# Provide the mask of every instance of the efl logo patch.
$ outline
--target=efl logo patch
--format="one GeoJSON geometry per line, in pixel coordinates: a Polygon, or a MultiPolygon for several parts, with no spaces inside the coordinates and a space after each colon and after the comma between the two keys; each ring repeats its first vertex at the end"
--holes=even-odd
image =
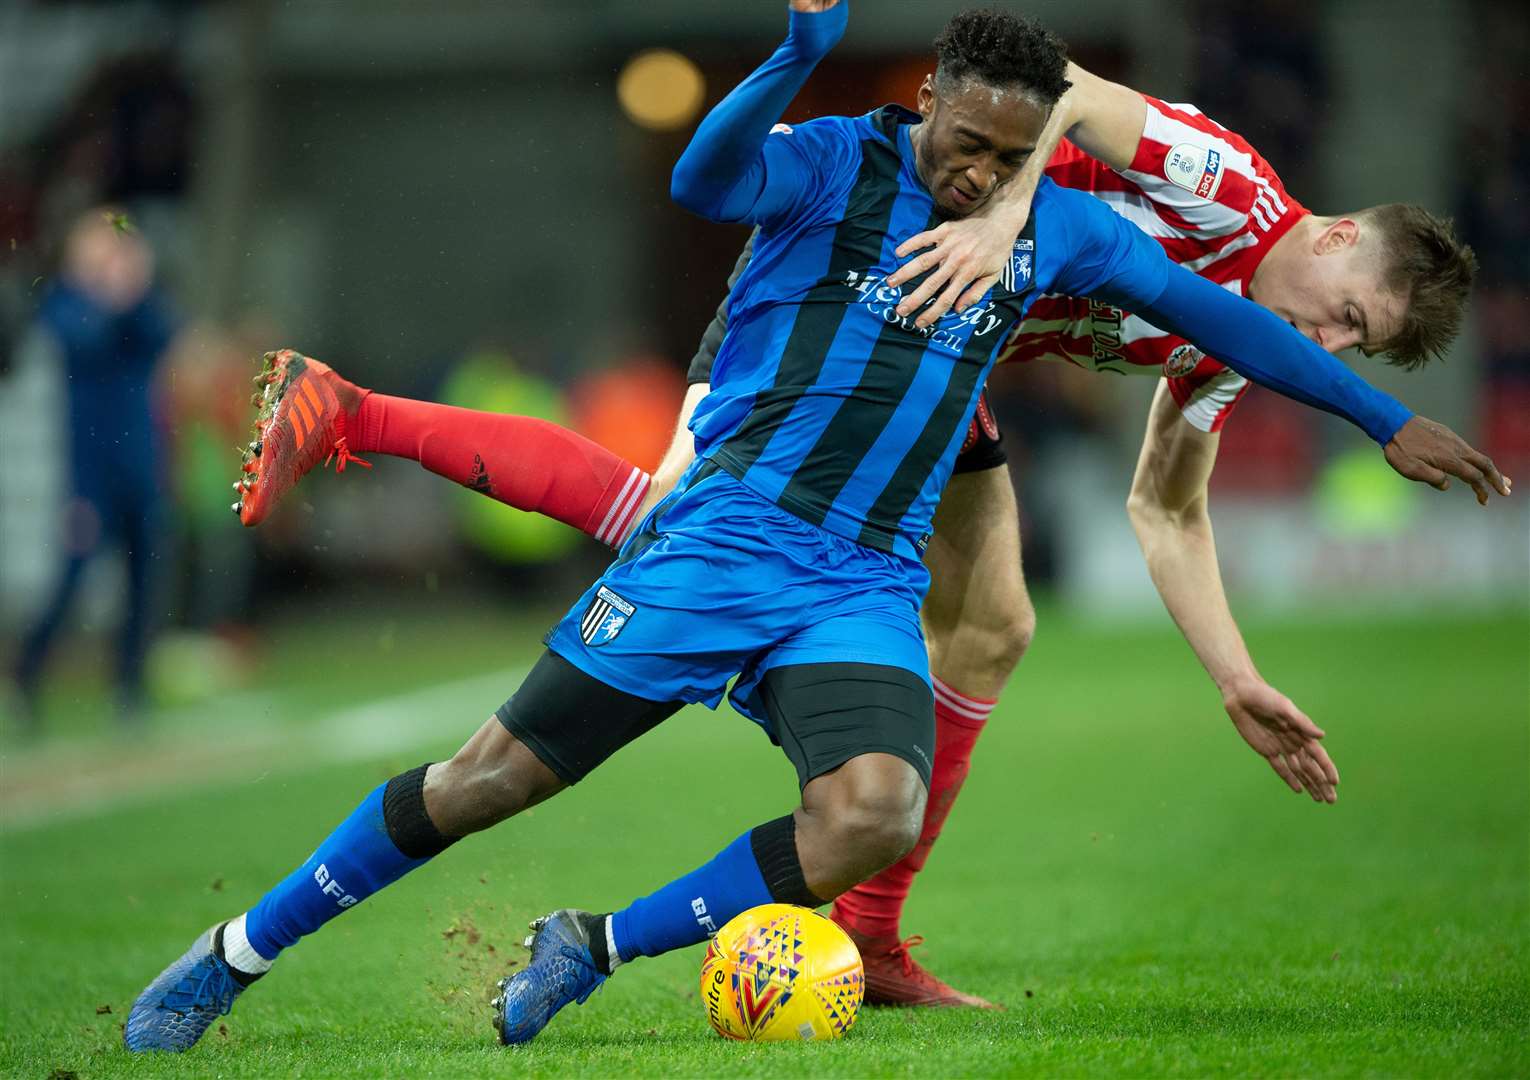
{"type": "Polygon", "coordinates": [[[588,646],[599,646],[614,640],[635,613],[636,607],[605,586],[601,586],[581,622],[581,638],[588,646]]]}
{"type": "Polygon", "coordinates": [[[1016,242],[1012,251],[1011,261],[1001,272],[1000,277],[1001,285],[1010,292],[1020,292],[1029,285],[1033,271],[1034,241],[1027,239],[1021,239],[1016,242]]]}
{"type": "Polygon", "coordinates": [[[1221,154],[1216,150],[1183,142],[1173,147],[1164,159],[1164,172],[1167,180],[1203,199],[1213,200],[1219,187],[1222,174],[1221,154]]]}

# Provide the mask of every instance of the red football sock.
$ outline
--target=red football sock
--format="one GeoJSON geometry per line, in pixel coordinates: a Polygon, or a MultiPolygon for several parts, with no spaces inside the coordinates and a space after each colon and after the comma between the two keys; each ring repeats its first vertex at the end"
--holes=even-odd
{"type": "Polygon", "coordinates": [[[611,546],[618,547],[632,525],[652,479],[648,473],[580,435],[546,421],[525,416],[489,413],[373,393],[366,396],[347,428],[358,435],[351,452],[374,452],[414,459],[430,471],[517,508],[545,515],[570,525],[611,546]]]}
{"type": "Polygon", "coordinates": [[[932,677],[935,695],[936,745],[924,824],[918,843],[903,859],[838,897],[832,910],[837,921],[847,922],[862,934],[873,937],[898,937],[901,913],[916,874],[922,869],[967,776],[972,749],[996,701],[968,697],[932,677]]]}

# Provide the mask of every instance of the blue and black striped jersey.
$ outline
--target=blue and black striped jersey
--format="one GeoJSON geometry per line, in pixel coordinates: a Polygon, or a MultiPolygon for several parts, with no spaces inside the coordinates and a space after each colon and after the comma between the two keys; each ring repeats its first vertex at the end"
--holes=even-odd
{"type": "Polygon", "coordinates": [[[998,347],[1034,297],[1044,291],[1096,296],[1125,304],[1155,299],[1165,286],[1166,262],[1152,241],[1096,200],[1044,181],[1034,198],[1031,220],[1015,244],[1007,274],[980,302],[921,331],[895,312],[903,293],[882,284],[899,264],[893,253],[905,239],[938,223],[932,199],[917,174],[909,130],[919,116],[896,105],[859,117],[830,117],[775,131],[765,142],[766,192],[753,219],[760,225],[753,256],[730,296],[727,333],[712,370],[712,392],[699,404],[691,423],[698,450],[753,490],[813,524],[881,550],[917,556],[929,533],[934,511],[998,347]]]}

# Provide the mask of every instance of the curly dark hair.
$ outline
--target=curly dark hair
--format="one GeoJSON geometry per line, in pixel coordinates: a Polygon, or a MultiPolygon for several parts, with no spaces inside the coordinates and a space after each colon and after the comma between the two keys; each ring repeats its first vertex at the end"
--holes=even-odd
{"type": "Polygon", "coordinates": [[[987,85],[1003,89],[1019,88],[1039,96],[1048,106],[1056,102],[1072,84],[1065,77],[1067,65],[1066,46],[1060,39],[1031,19],[995,9],[969,9],[954,15],[933,43],[937,54],[936,83],[944,87],[970,78],[987,85]]]}

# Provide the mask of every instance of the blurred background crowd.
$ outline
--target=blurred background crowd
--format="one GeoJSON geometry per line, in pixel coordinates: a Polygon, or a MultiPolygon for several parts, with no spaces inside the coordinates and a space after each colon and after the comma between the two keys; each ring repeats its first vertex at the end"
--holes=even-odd
{"type": "MultiPolygon", "coordinates": [[[[559,0],[326,3],[18,0],[0,8],[0,656],[8,668],[7,710],[26,721],[40,685],[71,678],[82,656],[116,673],[111,700],[123,721],[239,680],[274,613],[372,587],[443,604],[467,593],[508,604],[566,602],[605,555],[582,535],[453,488],[408,463],[308,480],[267,525],[244,531],[229,510],[259,354],[286,345],[328,360],[354,381],[390,392],[557,420],[650,467],[668,442],[686,367],[746,234],[691,218],[668,201],[668,172],[702,113],[774,46],[784,25],[779,0],[559,0]]],[[[1190,101],[1258,146],[1300,201],[1320,213],[1409,200],[1452,214],[1483,265],[1468,329],[1447,361],[1410,376],[1355,357],[1365,375],[1462,433],[1523,482],[1530,474],[1530,15],[1510,0],[1250,0],[1035,0],[1022,6],[1058,32],[1084,66],[1171,101],[1190,101]]],[[[1479,512],[1460,490],[1441,496],[1397,479],[1361,434],[1257,389],[1228,422],[1212,489],[1223,567],[1236,603],[1268,607],[1526,606],[1530,580],[1525,498],[1479,512]]],[[[1152,384],[1050,366],[1000,369],[991,384],[1023,510],[1027,577],[1076,612],[1131,617],[1156,605],[1122,509],[1152,384]]],[[[789,118],[864,111],[888,100],[911,101],[954,0],[856,0],[849,36],[811,81],[789,118]]]]}

